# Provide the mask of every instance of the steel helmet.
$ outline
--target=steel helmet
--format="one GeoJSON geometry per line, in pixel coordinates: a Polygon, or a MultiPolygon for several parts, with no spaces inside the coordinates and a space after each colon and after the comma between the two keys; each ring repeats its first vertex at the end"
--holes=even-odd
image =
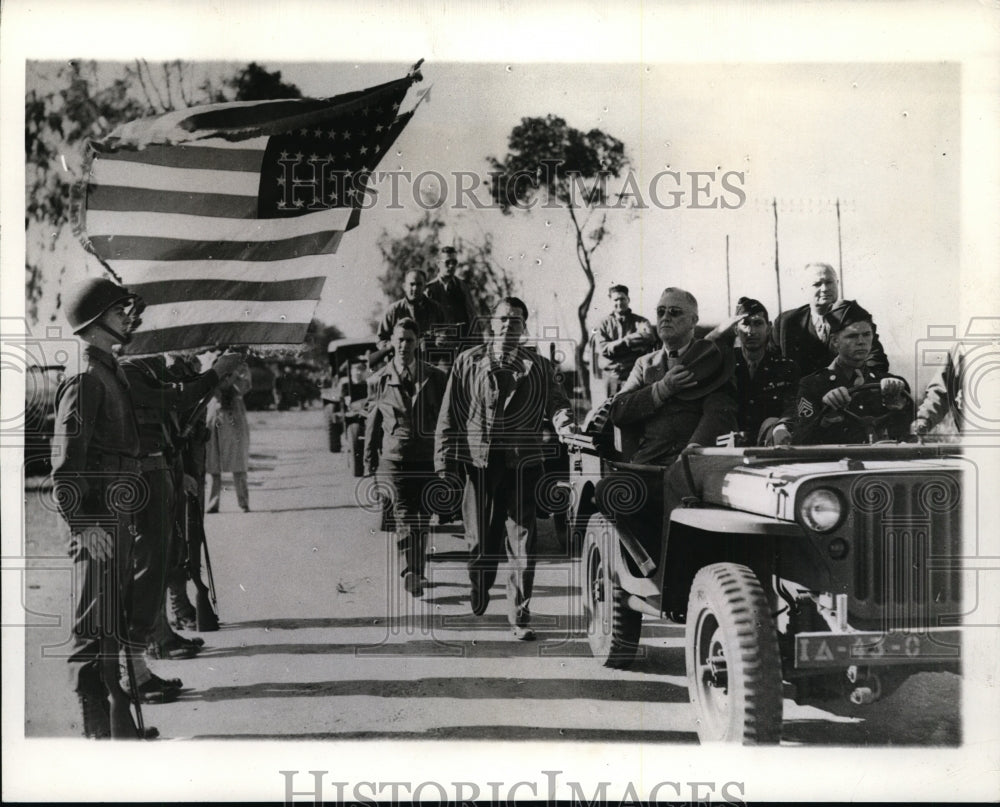
{"type": "Polygon", "coordinates": [[[90,278],[77,285],[68,295],[65,309],[67,318],[74,332],[78,333],[97,320],[114,305],[125,300],[133,300],[137,296],[107,278],[90,278]]]}

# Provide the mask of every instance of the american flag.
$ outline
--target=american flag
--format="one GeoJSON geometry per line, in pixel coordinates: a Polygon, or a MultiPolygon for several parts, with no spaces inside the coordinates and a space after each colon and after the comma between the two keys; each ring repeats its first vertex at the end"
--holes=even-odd
{"type": "Polygon", "coordinates": [[[221,344],[294,344],[302,341],[324,286],[330,260],[345,232],[357,225],[362,208],[373,203],[369,177],[414,113],[399,113],[408,88],[421,76],[415,69],[403,79],[333,98],[224,103],[190,108],[126,123],[101,142],[94,142],[88,156],[77,225],[84,245],[148,304],[128,353],[148,353],[221,344]]]}

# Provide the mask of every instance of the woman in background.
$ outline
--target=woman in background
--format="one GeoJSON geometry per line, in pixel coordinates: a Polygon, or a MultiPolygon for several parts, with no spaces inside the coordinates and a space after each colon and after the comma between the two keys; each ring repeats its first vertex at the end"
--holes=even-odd
{"type": "Polygon", "coordinates": [[[251,388],[252,383],[248,365],[244,363],[231,376],[228,382],[219,385],[207,409],[207,424],[210,435],[206,459],[206,473],[210,476],[211,484],[207,505],[207,513],[218,513],[222,485],[221,476],[223,472],[232,472],[239,507],[245,512],[249,511],[247,473],[249,462],[249,426],[243,397],[251,388]]]}

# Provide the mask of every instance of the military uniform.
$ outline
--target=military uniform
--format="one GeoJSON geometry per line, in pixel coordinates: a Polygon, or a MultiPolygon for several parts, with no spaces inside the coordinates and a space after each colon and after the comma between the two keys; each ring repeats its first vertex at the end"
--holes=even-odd
{"type": "Polygon", "coordinates": [[[138,537],[135,544],[134,581],[131,620],[132,633],[137,642],[149,639],[164,599],[167,572],[175,555],[178,471],[171,414],[190,409],[218,384],[218,374],[213,370],[184,383],[171,383],[165,380],[166,368],[162,358],[136,359],[123,362],[123,367],[130,384],[138,422],[143,476],[150,493],[145,506],[137,514],[138,537]]]}
{"type": "Polygon", "coordinates": [[[781,355],[777,349],[768,347],[756,368],[752,368],[742,349],[735,349],[735,372],[737,392],[737,419],[739,430],[745,434],[747,439],[757,445],[762,445],[776,424],[785,420],[790,422],[794,419],[799,377],[795,363],[781,355]]]}
{"type": "Polygon", "coordinates": [[[364,453],[365,474],[373,474],[377,470],[390,489],[394,519],[399,533],[397,544],[403,577],[410,573],[422,579],[425,563],[426,538],[430,512],[424,493],[427,484],[434,476],[434,433],[447,381],[446,373],[418,359],[412,367],[413,377],[407,371],[402,378],[395,363],[391,362],[370,378],[371,406],[366,423],[364,453]]]}
{"type": "Polygon", "coordinates": [[[52,443],[54,493],[59,510],[71,529],[69,553],[73,563],[74,607],[72,634],[68,660],[73,688],[79,693],[98,693],[109,688],[113,682],[103,682],[100,655],[102,637],[116,651],[127,638],[123,607],[130,577],[129,564],[135,530],[134,509],[149,493],[141,476],[139,432],[126,376],[111,353],[88,344],[80,373],[63,381],[57,390],[55,427],[52,443]],[[80,540],[81,532],[95,528],[104,530],[114,537],[114,547],[107,561],[94,558],[80,540]]]}
{"type": "Polygon", "coordinates": [[[405,318],[410,318],[414,320],[420,329],[420,336],[426,336],[431,329],[444,324],[448,322],[445,312],[438,303],[428,297],[424,294],[412,302],[404,298],[396,301],[389,307],[377,329],[377,335],[380,345],[387,344],[398,321],[405,318]]]}
{"type": "Polygon", "coordinates": [[[613,313],[601,321],[593,335],[594,346],[597,356],[598,367],[602,375],[604,398],[610,398],[619,392],[624,380],[628,378],[637,359],[641,356],[656,349],[658,342],[657,336],[649,320],[629,310],[621,315],[613,313]],[[633,335],[634,339],[628,343],[621,340],[633,335]]]}
{"type": "MultiPolygon", "coordinates": [[[[880,381],[884,378],[900,378],[885,371],[866,367],[856,369],[845,366],[836,359],[827,367],[800,380],[796,408],[796,416],[793,438],[794,444],[856,444],[869,442],[865,426],[839,410],[827,410],[821,399],[832,390],[841,386],[849,388],[880,381]]],[[[912,414],[909,407],[893,410],[888,409],[883,402],[880,388],[858,393],[849,406],[852,411],[863,416],[893,415],[879,428],[893,439],[899,439],[907,432],[912,414]]]]}

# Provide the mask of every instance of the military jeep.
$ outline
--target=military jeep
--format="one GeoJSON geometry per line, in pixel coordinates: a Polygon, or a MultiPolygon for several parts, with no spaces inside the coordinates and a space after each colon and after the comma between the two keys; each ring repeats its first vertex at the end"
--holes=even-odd
{"type": "Polygon", "coordinates": [[[964,466],[959,446],[896,443],[768,448],[704,448],[681,455],[677,468],[632,464],[628,435],[600,422],[566,441],[570,449],[573,502],[571,529],[582,546],[582,597],[591,652],[605,667],[628,668],[639,649],[643,616],[684,624],[687,679],[701,740],[766,744],[780,741],[785,684],[800,703],[830,698],[833,691],[849,709],[860,709],[887,694],[917,670],[959,670],[961,517],[964,466]],[[692,480],[699,471],[703,486],[671,512],[664,512],[663,494],[671,474],[692,480]]]}

